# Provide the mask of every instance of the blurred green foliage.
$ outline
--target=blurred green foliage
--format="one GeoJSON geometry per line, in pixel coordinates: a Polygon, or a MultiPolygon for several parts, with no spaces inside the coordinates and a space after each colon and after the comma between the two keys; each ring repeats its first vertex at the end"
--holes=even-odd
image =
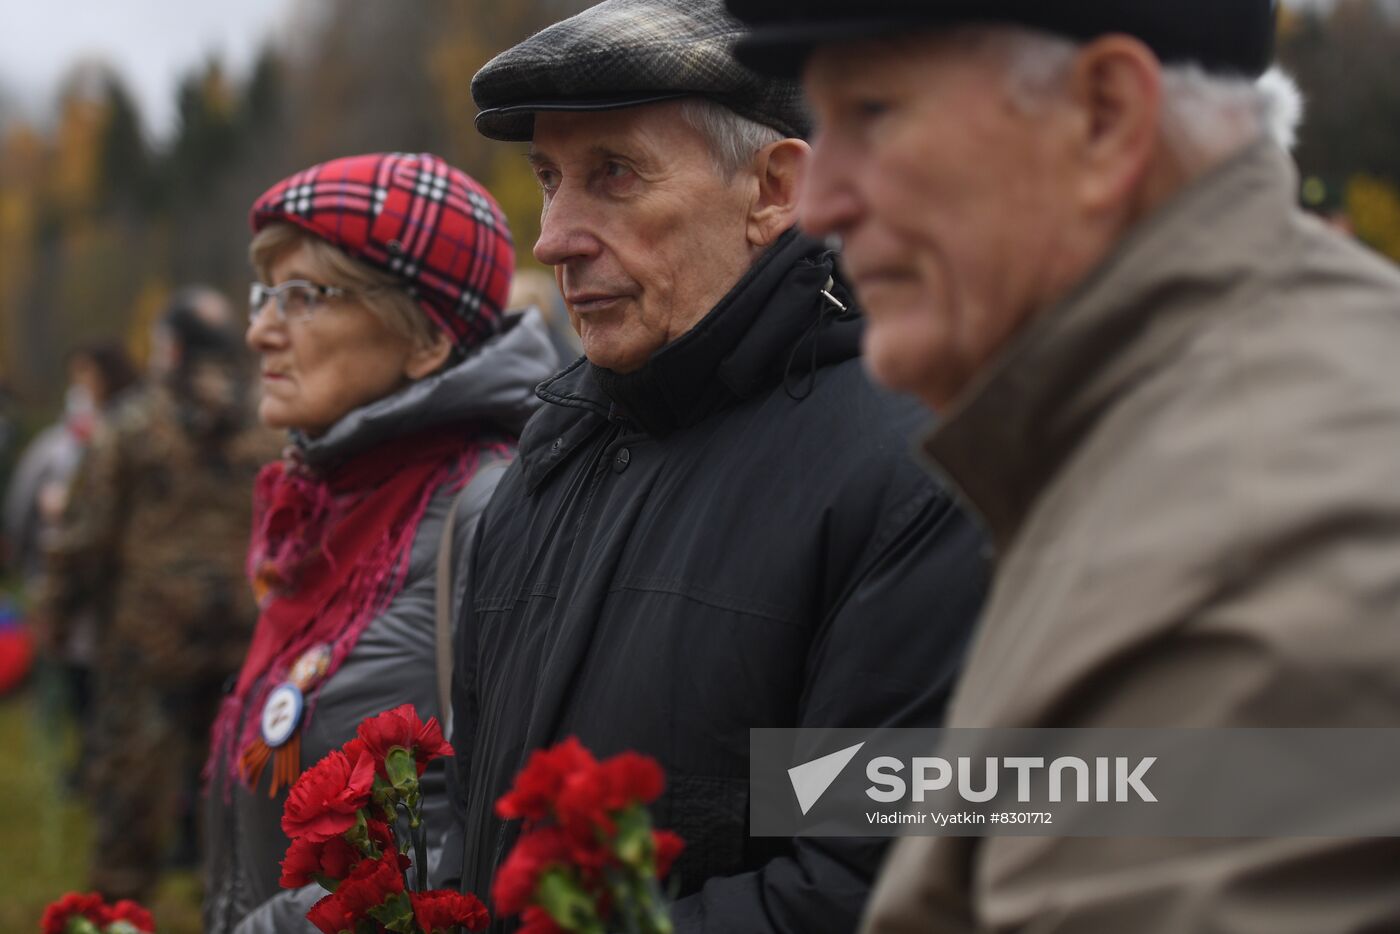
{"type": "MultiPolygon", "coordinates": [[[[64,795],[61,763],[72,749],[72,731],[58,727],[42,713],[43,680],[39,678],[24,692],[0,700],[0,931],[16,934],[38,931],[43,907],[68,891],[85,891],[89,830],[87,806],[80,799],[64,795]]],[[[162,934],[199,934],[201,927],[199,912],[200,885],[195,872],[170,873],[152,905],[162,934]]]]}
{"type": "Polygon", "coordinates": [[[1400,4],[1387,0],[1340,0],[1328,5],[1284,10],[1281,17],[1278,50],[1281,63],[1297,79],[1306,99],[1305,118],[1295,155],[1311,189],[1304,199],[1389,258],[1400,261],[1400,111],[1400,4]]]}

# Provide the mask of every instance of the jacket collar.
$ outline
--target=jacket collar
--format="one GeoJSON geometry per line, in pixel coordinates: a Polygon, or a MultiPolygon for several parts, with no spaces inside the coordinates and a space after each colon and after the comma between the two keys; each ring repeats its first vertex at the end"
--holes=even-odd
{"type": "Polygon", "coordinates": [[[547,334],[547,328],[538,311],[533,310],[506,319],[502,331],[452,368],[415,382],[390,395],[346,414],[323,435],[314,439],[293,431],[292,440],[306,465],[325,470],[383,441],[450,423],[485,421],[517,436],[538,404],[534,394],[535,385],[552,373],[558,361],[547,334]]]}
{"type": "Polygon", "coordinates": [[[1195,182],[1127,234],[1114,251],[1068,297],[1037,315],[965,393],[948,415],[923,438],[923,453],[955,482],[985,522],[997,548],[1004,552],[1037,498],[1070,453],[1104,414],[1153,371],[1166,366],[1207,319],[1239,296],[1259,269],[1276,257],[1292,206],[1297,177],[1287,154],[1268,141],[1252,145],[1195,182]]]}
{"type": "MultiPolygon", "coordinates": [[[[528,427],[518,452],[531,490],[603,421],[614,421],[660,439],[788,380],[798,393],[821,366],[858,356],[861,325],[855,313],[841,314],[821,293],[835,275],[834,255],[822,245],[791,230],[779,239],[700,322],[678,339],[656,352],[641,370],[624,375],[598,368],[583,358],[539,386],[538,395],[549,405],[528,427]]],[[[843,285],[834,281],[830,290],[847,306],[853,304],[843,285]]]]}

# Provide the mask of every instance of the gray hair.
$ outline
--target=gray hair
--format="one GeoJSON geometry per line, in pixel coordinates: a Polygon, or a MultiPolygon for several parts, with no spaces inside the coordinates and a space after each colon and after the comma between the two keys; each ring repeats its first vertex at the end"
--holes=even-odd
{"type": "MultiPolygon", "coordinates": [[[[1266,134],[1284,149],[1292,149],[1303,113],[1303,98],[1292,78],[1275,67],[1257,81],[1235,76],[1209,74],[1195,64],[1165,65],[1162,71],[1163,102],[1162,127],[1168,144],[1189,166],[1213,162],[1266,134]]],[[[1023,109],[1035,109],[1056,88],[1070,66],[1078,48],[1075,42],[1037,31],[1013,27],[973,27],[977,41],[998,45],[1010,63],[1011,93],[1023,109]]]]}
{"type": "Polygon", "coordinates": [[[742,116],[722,105],[707,98],[690,97],[682,100],[680,110],[682,118],[706,139],[717,171],[723,178],[730,179],[742,168],[750,164],[755,154],[764,147],[786,137],[774,128],[742,116]]]}

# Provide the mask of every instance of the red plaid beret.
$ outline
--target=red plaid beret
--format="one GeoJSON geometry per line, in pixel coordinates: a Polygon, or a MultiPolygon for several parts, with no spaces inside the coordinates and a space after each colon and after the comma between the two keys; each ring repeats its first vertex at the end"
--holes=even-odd
{"type": "Polygon", "coordinates": [[[316,165],[276,183],[253,203],[250,220],[254,233],[274,222],[289,222],[331,243],[348,254],[400,278],[428,317],[446,331],[460,349],[469,351],[499,331],[514,266],[513,242],[504,215],[490,193],[472,178],[430,154],[381,153],[342,158],[316,165]]]}

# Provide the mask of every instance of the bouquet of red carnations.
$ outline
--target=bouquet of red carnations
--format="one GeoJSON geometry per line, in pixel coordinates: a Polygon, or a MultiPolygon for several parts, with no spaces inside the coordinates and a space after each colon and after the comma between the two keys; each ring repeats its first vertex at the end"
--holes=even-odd
{"type": "Polygon", "coordinates": [[[627,934],[669,934],[673,930],[660,884],[683,847],[682,838],[671,832],[654,830],[646,806],[656,800],[664,788],[664,774],[654,759],[629,751],[599,762],[572,736],[553,748],[534,752],[508,792],[496,802],[497,813],[505,819],[525,819],[524,831],[495,877],[492,894],[498,914],[521,916],[521,934],[553,934],[565,931],[593,934],[621,931],[627,934]]]}
{"type": "Polygon", "coordinates": [[[303,773],[292,788],[283,810],[282,827],[292,841],[282,864],[281,886],[297,889],[314,881],[331,892],[315,904],[306,917],[325,934],[434,934],[484,930],[490,922],[486,908],[476,896],[445,890],[426,890],[426,829],[422,821],[419,779],[430,761],[453,753],[434,717],[423,723],[412,706],[406,704],[361,722],[356,737],[303,773]],[[401,816],[409,839],[400,843],[397,836],[401,816]],[[411,885],[408,870],[416,865],[418,871],[411,885]]]}
{"type": "Polygon", "coordinates": [[[41,919],[41,934],[154,934],[155,928],[154,920],[150,912],[134,901],[121,900],[109,906],[98,893],[68,893],[47,907],[41,919]]]}

